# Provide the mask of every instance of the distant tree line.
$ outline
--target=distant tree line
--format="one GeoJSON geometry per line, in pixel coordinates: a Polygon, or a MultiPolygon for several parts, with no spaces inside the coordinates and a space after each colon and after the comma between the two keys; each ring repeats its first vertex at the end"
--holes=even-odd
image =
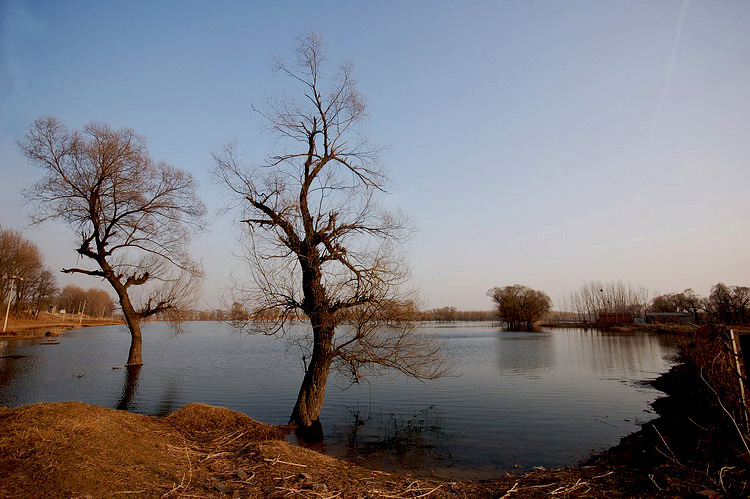
{"type": "MultiPolygon", "coordinates": [[[[414,302],[410,301],[399,304],[399,315],[402,319],[417,322],[457,322],[488,321],[497,320],[497,313],[493,311],[464,311],[452,306],[420,310],[414,302]]],[[[265,321],[274,321],[285,312],[280,309],[267,309],[259,310],[234,301],[228,308],[218,308],[206,310],[190,309],[181,311],[183,321],[217,321],[238,322],[250,320],[265,321]]],[[[342,322],[351,324],[357,321],[357,314],[350,314],[342,318],[342,322]]],[[[306,320],[302,313],[289,319],[296,320],[306,320]]]]}
{"type": "Polygon", "coordinates": [[[104,290],[96,288],[89,288],[87,291],[80,287],[73,285],[66,285],[55,298],[54,303],[58,312],[64,311],[69,314],[75,314],[82,313],[89,316],[96,317],[111,317],[114,313],[116,309],[116,305],[112,296],[104,290]]]}
{"type": "Polygon", "coordinates": [[[625,284],[621,281],[604,282],[600,281],[591,281],[583,284],[561,300],[560,309],[574,314],[575,318],[578,322],[597,322],[602,314],[608,314],[624,316],[629,315],[634,317],[643,316],[649,307],[649,291],[642,287],[634,287],[630,284],[625,284]]]}
{"type": "Polygon", "coordinates": [[[750,287],[718,283],[712,287],[708,296],[704,297],[689,288],[681,292],[661,294],[649,299],[649,291],[642,287],[637,287],[617,281],[610,282],[590,281],[561,299],[559,310],[556,315],[559,320],[573,321],[583,323],[599,323],[601,316],[642,317],[649,313],[678,313],[691,314],[693,323],[746,324],[750,323],[750,287]]]}
{"type": "Polygon", "coordinates": [[[424,310],[418,312],[418,320],[425,322],[454,322],[459,321],[463,322],[478,321],[487,321],[496,320],[498,315],[493,311],[464,311],[452,306],[424,310]]]}
{"type": "Polygon", "coordinates": [[[20,232],[10,229],[0,229],[0,290],[2,290],[2,302],[4,306],[11,300],[13,317],[17,317],[36,314],[43,307],[50,303],[57,292],[58,288],[53,274],[44,264],[43,258],[39,249],[34,243],[24,238],[20,232]],[[13,295],[9,296],[12,287],[13,295]]]}
{"type": "Polygon", "coordinates": [[[651,312],[679,312],[692,314],[696,323],[745,324],[750,323],[750,287],[742,286],[729,286],[723,283],[718,283],[712,287],[708,297],[701,297],[690,288],[680,293],[670,293],[656,296],[651,305],[651,312]]]}
{"type": "Polygon", "coordinates": [[[114,299],[105,291],[97,288],[85,290],[77,286],[69,285],[59,290],[54,274],[45,264],[40,250],[36,244],[23,237],[19,231],[8,229],[0,229],[0,287],[3,307],[7,307],[12,280],[11,312],[13,318],[25,318],[36,317],[39,313],[54,309],[58,311],[64,310],[68,313],[84,313],[91,316],[110,317],[115,309],[114,299]]]}
{"type": "MultiPolygon", "coordinates": [[[[618,281],[589,281],[562,298],[557,311],[551,311],[551,299],[543,292],[519,285],[492,288],[487,292],[496,308],[495,317],[499,317],[511,329],[530,329],[539,320],[579,323],[598,323],[631,322],[637,318],[645,318],[648,313],[677,313],[690,314],[695,325],[707,323],[733,325],[750,324],[750,286],[731,286],[721,283],[714,285],[707,297],[701,297],[690,288],[678,293],[668,293],[649,298],[650,293],[645,287],[637,287],[618,281]]],[[[452,306],[431,311],[436,320],[453,320],[458,312],[452,306]]]]}

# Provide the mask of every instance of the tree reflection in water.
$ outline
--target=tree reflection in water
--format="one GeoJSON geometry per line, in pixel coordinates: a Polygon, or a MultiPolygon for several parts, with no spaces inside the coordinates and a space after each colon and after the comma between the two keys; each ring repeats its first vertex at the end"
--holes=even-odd
{"type": "Polygon", "coordinates": [[[153,414],[158,417],[163,417],[178,409],[181,404],[178,403],[179,383],[178,379],[174,376],[168,378],[164,391],[159,400],[159,402],[153,414]]]}
{"type": "Polygon", "coordinates": [[[116,409],[121,410],[131,410],[134,396],[137,390],[139,374],[142,366],[137,365],[135,366],[129,366],[125,368],[125,377],[121,396],[116,406],[116,409]]]}
{"type": "Polygon", "coordinates": [[[390,414],[373,414],[357,409],[350,408],[351,422],[346,428],[333,428],[333,432],[348,432],[343,439],[347,444],[344,454],[337,456],[370,468],[392,470],[399,469],[421,471],[452,466],[452,456],[449,436],[443,431],[444,421],[441,411],[432,405],[409,416],[390,414]]]}

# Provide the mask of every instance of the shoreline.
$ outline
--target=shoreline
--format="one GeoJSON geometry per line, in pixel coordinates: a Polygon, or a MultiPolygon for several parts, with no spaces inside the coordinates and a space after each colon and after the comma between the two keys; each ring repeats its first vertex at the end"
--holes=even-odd
{"type": "Polygon", "coordinates": [[[8,331],[0,334],[0,339],[31,339],[43,337],[55,337],[67,331],[82,329],[88,327],[118,325],[124,324],[123,321],[104,319],[84,319],[81,323],[61,321],[39,322],[32,320],[13,320],[9,321],[8,331]]]}
{"type": "Polygon", "coordinates": [[[12,472],[0,478],[0,492],[25,496],[68,494],[90,494],[97,497],[140,491],[138,497],[160,496],[167,492],[166,485],[150,488],[142,485],[162,474],[160,467],[172,468],[174,490],[217,497],[365,497],[550,497],[550,493],[571,497],[629,497],[642,495],[668,497],[715,489],[715,485],[702,473],[689,473],[669,459],[681,440],[687,440],[685,425],[676,423],[693,399],[685,383],[690,374],[684,363],[679,363],[650,383],[665,394],[651,404],[657,416],[614,446],[591,456],[575,466],[553,469],[536,468],[529,472],[510,473],[487,480],[458,480],[437,476],[418,478],[408,474],[371,470],[291,444],[282,440],[290,428],[265,425],[237,412],[218,407],[189,404],[161,419],[74,402],[33,404],[12,409],[0,407],[0,422],[9,434],[0,439],[0,466],[12,472]],[[47,484],[37,476],[39,466],[18,458],[18,447],[41,452],[54,463],[52,471],[57,478],[56,484],[47,484]],[[165,452],[150,475],[131,478],[129,458],[141,463],[154,446],[178,451],[165,452]],[[132,421],[133,428],[152,427],[154,434],[139,443],[139,430],[129,436],[109,435],[105,427],[130,427],[132,421]],[[123,457],[118,447],[128,447],[128,454],[123,457]],[[76,428],[88,426],[92,429],[83,433],[76,428]],[[174,421],[181,418],[185,421],[175,427],[174,421]],[[243,433],[238,429],[254,428],[243,433]]]}

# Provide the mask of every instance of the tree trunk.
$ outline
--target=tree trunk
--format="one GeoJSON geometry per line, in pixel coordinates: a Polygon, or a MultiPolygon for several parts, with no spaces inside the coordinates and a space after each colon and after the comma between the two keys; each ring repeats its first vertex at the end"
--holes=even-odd
{"type": "Polygon", "coordinates": [[[298,426],[297,434],[308,440],[322,440],[322,426],[320,422],[320,415],[323,404],[327,380],[332,359],[330,353],[333,335],[332,328],[324,330],[313,327],[314,341],[313,353],[302,383],[295,406],[290,417],[290,423],[298,426]]]}
{"type": "Polygon", "coordinates": [[[132,305],[128,295],[127,290],[119,281],[114,281],[110,280],[118,296],[123,314],[131,334],[131,343],[129,351],[128,360],[125,366],[139,366],[143,364],[142,357],[142,337],[140,325],[141,318],[132,305]]]}
{"type": "Polygon", "coordinates": [[[127,321],[131,334],[131,343],[129,351],[128,360],[125,366],[140,366],[143,364],[142,359],[142,338],[140,324],[136,321],[132,321],[128,319],[127,321]]]}

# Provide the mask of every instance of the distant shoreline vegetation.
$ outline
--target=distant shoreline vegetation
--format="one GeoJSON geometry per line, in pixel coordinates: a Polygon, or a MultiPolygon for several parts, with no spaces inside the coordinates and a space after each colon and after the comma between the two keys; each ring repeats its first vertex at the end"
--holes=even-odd
{"type": "MultiPolygon", "coordinates": [[[[532,321],[535,326],[559,326],[563,327],[596,326],[612,326],[649,324],[698,326],[704,324],[745,325],[750,323],[750,287],[719,283],[713,286],[708,297],[702,297],[689,288],[682,292],[657,295],[651,298],[648,289],[624,284],[620,281],[608,282],[590,281],[561,299],[556,309],[546,310],[532,321]]],[[[416,322],[505,322],[497,310],[461,310],[453,305],[423,310],[415,309],[410,318],[416,322]]],[[[217,308],[208,310],[190,309],[179,312],[182,321],[230,321],[239,319],[246,320],[250,316],[259,317],[235,301],[228,309],[217,308]]],[[[78,295],[76,303],[83,301],[83,290],[77,288],[78,295]]],[[[265,314],[270,321],[274,318],[274,310],[268,310],[265,314]]],[[[301,321],[306,319],[300,315],[289,320],[301,321]]],[[[62,291],[70,293],[69,286],[62,291]]],[[[512,288],[508,287],[489,290],[512,288]]],[[[516,307],[524,306],[519,303],[516,307]]]]}

